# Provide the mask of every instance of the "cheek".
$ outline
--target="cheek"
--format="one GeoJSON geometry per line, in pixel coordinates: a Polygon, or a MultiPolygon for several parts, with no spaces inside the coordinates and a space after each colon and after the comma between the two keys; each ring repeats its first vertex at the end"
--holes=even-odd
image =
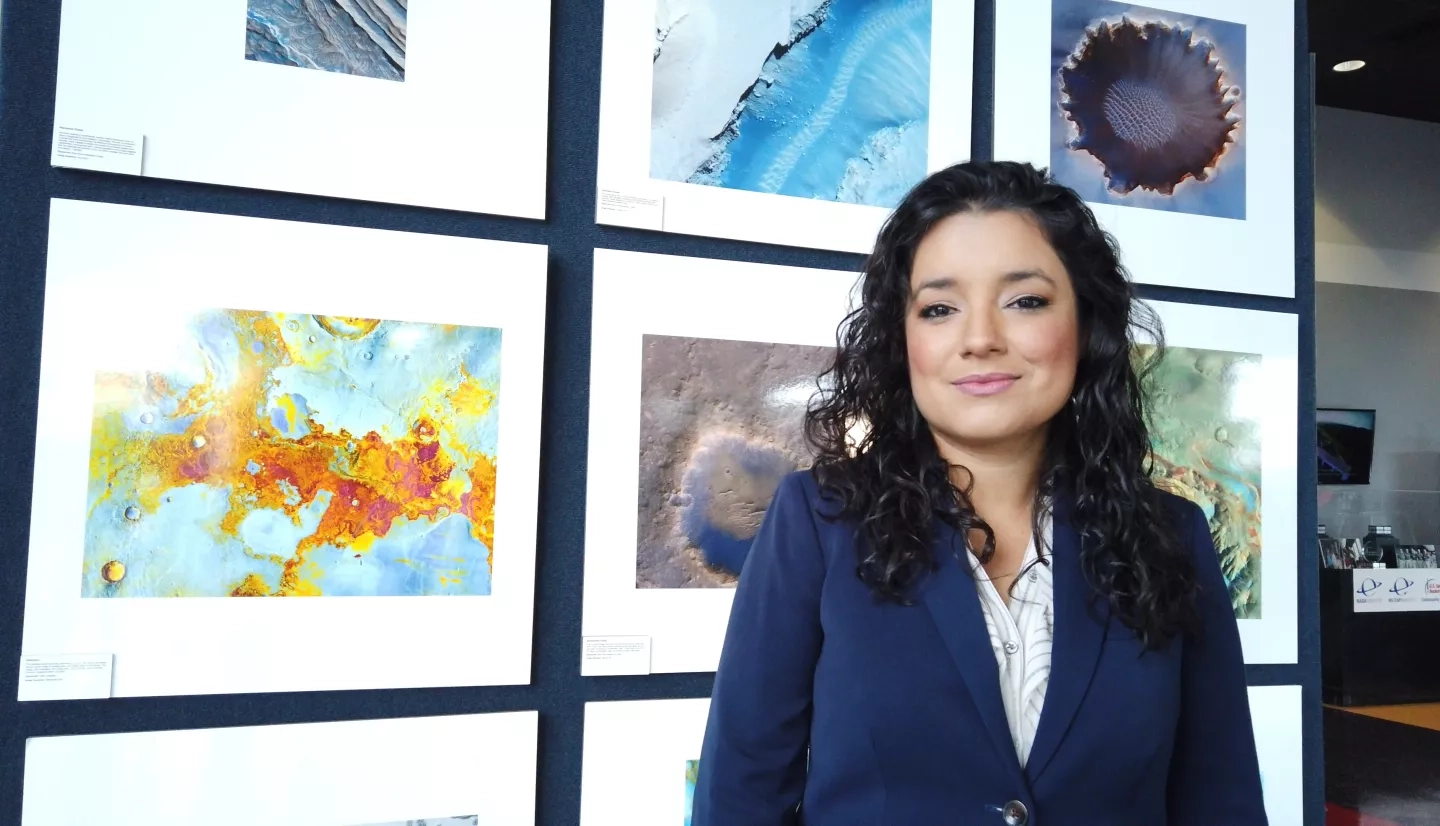
{"type": "Polygon", "coordinates": [[[1055,379],[1068,383],[1072,382],[1077,367],[1079,350],[1078,325],[1068,319],[1060,322],[1035,329],[1025,342],[1025,356],[1027,361],[1052,373],[1055,379]]]}
{"type": "Polygon", "coordinates": [[[943,340],[932,330],[928,331],[918,325],[908,325],[906,339],[908,360],[910,373],[915,378],[922,378],[934,376],[941,371],[948,350],[943,340]]]}

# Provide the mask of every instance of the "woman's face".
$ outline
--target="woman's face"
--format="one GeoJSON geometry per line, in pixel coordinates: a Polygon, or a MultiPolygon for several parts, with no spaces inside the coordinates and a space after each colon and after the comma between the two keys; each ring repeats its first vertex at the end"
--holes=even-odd
{"type": "Polygon", "coordinates": [[[914,257],[905,325],[910,381],[916,404],[938,439],[964,449],[992,448],[1042,435],[1048,423],[1065,405],[1074,386],[1079,348],[1079,324],[1075,291],[1065,267],[1029,215],[1010,211],[955,214],[938,223],[921,242],[914,257]]]}

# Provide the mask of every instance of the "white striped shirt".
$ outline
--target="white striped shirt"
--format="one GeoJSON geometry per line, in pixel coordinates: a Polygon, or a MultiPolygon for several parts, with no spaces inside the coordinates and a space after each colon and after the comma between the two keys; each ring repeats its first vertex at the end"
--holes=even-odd
{"type": "MultiPolygon", "coordinates": [[[[987,630],[997,662],[1004,708],[1021,767],[1028,761],[1049,680],[1054,621],[1052,572],[1049,564],[1039,564],[1035,541],[1032,536],[1019,570],[1026,572],[1014,586],[1008,606],[973,553],[967,553],[973,569],[987,630]]],[[[1050,530],[1047,522],[1044,531],[1048,548],[1050,530]]]]}

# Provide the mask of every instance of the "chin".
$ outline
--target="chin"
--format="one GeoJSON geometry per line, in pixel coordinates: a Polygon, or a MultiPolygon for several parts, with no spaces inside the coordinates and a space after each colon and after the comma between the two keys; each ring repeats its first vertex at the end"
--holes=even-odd
{"type": "Polygon", "coordinates": [[[962,420],[947,422],[942,431],[946,437],[960,445],[983,445],[1007,442],[1023,438],[1033,433],[1043,426],[1033,426],[1028,423],[1018,424],[1015,416],[989,415],[982,417],[967,417],[962,420]]]}

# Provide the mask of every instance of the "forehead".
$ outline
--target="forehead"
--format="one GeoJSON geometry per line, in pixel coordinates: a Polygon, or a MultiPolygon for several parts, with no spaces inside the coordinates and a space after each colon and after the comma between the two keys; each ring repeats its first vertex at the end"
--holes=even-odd
{"type": "Polygon", "coordinates": [[[939,278],[952,280],[959,286],[1002,282],[1011,272],[1038,271],[1047,275],[1058,284],[1069,284],[1068,274],[1055,251],[1030,215],[1013,211],[961,213],[947,217],[935,225],[917,247],[910,278],[912,289],[919,284],[939,278]]]}

